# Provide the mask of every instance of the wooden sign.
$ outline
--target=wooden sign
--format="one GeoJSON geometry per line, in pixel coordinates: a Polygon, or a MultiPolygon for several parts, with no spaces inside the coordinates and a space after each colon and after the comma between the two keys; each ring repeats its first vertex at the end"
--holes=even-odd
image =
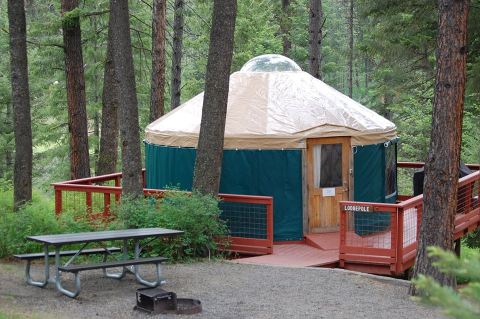
{"type": "Polygon", "coordinates": [[[346,212],[374,212],[373,206],[354,205],[350,204],[344,204],[346,205],[342,205],[342,210],[346,212]]]}

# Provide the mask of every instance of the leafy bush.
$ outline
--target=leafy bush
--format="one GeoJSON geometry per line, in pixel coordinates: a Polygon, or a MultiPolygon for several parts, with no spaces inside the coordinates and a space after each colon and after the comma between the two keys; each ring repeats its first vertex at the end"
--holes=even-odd
{"type": "Polygon", "coordinates": [[[223,238],[227,233],[227,228],[224,222],[219,218],[220,212],[218,205],[218,199],[208,195],[192,194],[175,191],[165,192],[165,197],[158,199],[150,198],[142,199],[122,199],[121,205],[117,208],[118,216],[117,222],[111,227],[120,228],[158,227],[181,230],[186,232],[181,236],[150,244],[153,249],[146,254],[159,254],[174,260],[184,260],[195,257],[203,257],[219,254],[216,239],[223,238]]]}
{"type": "Polygon", "coordinates": [[[477,230],[471,233],[470,233],[465,237],[462,240],[465,245],[470,248],[480,248],[480,229],[477,229],[477,230]]]}
{"type": "Polygon", "coordinates": [[[26,236],[48,234],[88,231],[97,228],[85,220],[84,215],[79,212],[65,212],[57,218],[55,215],[53,202],[44,197],[37,194],[33,198],[32,202],[23,206],[19,211],[13,213],[13,195],[10,189],[0,190],[0,204],[2,208],[0,215],[0,258],[9,256],[19,253],[36,252],[42,250],[42,245],[31,241],[25,240],[26,236]]]}
{"type": "Polygon", "coordinates": [[[111,208],[115,218],[109,225],[95,224],[88,220],[84,211],[65,211],[59,216],[55,215],[53,201],[47,197],[36,194],[31,202],[23,207],[18,212],[13,212],[13,193],[10,186],[3,183],[0,187],[0,204],[2,208],[0,212],[0,258],[19,253],[37,252],[43,249],[41,244],[26,240],[26,236],[46,234],[69,233],[98,230],[107,227],[111,229],[158,227],[182,230],[186,232],[181,236],[153,242],[147,246],[150,250],[142,252],[147,255],[161,255],[173,260],[187,260],[191,258],[215,255],[219,253],[217,243],[220,238],[226,238],[227,228],[224,222],[219,219],[220,212],[217,199],[211,196],[206,196],[175,191],[168,191],[162,199],[148,198],[133,199],[123,198],[120,204],[111,208]]]}
{"type": "Polygon", "coordinates": [[[466,279],[468,284],[456,291],[449,287],[442,286],[430,277],[422,276],[413,281],[417,288],[423,293],[422,300],[429,303],[442,307],[446,314],[454,318],[463,319],[480,319],[480,252],[473,253],[469,258],[459,259],[452,252],[448,252],[436,247],[429,247],[429,256],[436,259],[434,265],[438,267],[442,272],[451,274],[466,279]]]}

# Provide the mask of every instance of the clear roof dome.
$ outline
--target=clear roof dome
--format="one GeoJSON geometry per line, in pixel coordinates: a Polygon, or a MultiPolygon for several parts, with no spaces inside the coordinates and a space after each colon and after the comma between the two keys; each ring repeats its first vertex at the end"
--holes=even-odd
{"type": "Polygon", "coordinates": [[[243,72],[271,72],[294,71],[301,71],[301,68],[292,60],[284,56],[276,54],[266,54],[251,59],[247,62],[243,66],[240,71],[243,72]]]}

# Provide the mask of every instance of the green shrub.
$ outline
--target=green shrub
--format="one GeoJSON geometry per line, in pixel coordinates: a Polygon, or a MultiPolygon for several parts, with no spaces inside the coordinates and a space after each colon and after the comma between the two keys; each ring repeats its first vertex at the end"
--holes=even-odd
{"type": "MultiPolygon", "coordinates": [[[[78,212],[64,212],[57,218],[55,215],[53,202],[42,196],[35,195],[31,203],[25,205],[16,212],[13,212],[12,205],[8,206],[6,210],[0,213],[0,258],[9,256],[19,253],[37,252],[43,250],[42,245],[25,239],[27,236],[47,234],[79,232],[92,230],[97,227],[89,223],[85,220],[84,213],[78,212]]],[[[10,190],[5,190],[0,192],[2,200],[0,204],[13,202],[13,196],[10,190]]]]}
{"type": "Polygon", "coordinates": [[[187,260],[192,258],[218,255],[217,239],[226,238],[227,228],[224,222],[219,219],[220,212],[217,199],[211,196],[206,196],[175,191],[168,191],[162,199],[148,198],[134,199],[122,198],[120,205],[111,207],[114,219],[109,225],[95,224],[87,220],[85,211],[66,211],[57,217],[54,212],[54,204],[52,199],[36,194],[31,203],[24,206],[17,212],[13,212],[13,195],[11,187],[0,184],[0,204],[3,208],[0,212],[0,258],[19,253],[25,253],[42,251],[43,245],[24,239],[28,236],[45,234],[72,233],[97,230],[106,228],[115,229],[158,227],[182,230],[186,233],[180,236],[153,242],[147,246],[149,250],[142,252],[146,255],[161,255],[173,260],[187,260]]]}
{"type": "Polygon", "coordinates": [[[197,257],[213,256],[219,253],[216,239],[224,238],[227,233],[227,228],[224,222],[219,218],[220,212],[218,205],[218,199],[208,195],[192,194],[175,191],[168,191],[162,199],[149,198],[143,199],[122,199],[121,205],[117,208],[118,214],[117,222],[111,227],[120,228],[131,228],[158,227],[181,230],[185,232],[183,235],[159,242],[152,243],[153,250],[145,253],[154,255],[159,254],[174,260],[184,260],[197,257]]]}
{"type": "Polygon", "coordinates": [[[417,288],[423,293],[422,300],[429,303],[442,307],[446,314],[454,318],[463,319],[476,319],[480,318],[480,254],[478,251],[471,254],[469,258],[458,259],[452,252],[448,252],[436,247],[429,247],[429,254],[430,258],[436,258],[434,265],[438,267],[442,272],[451,274],[465,279],[468,284],[456,291],[449,287],[442,286],[430,277],[420,275],[414,282],[417,288]]]}
{"type": "Polygon", "coordinates": [[[480,228],[475,231],[470,233],[465,237],[464,237],[462,241],[467,247],[472,248],[480,248],[480,228]]]}

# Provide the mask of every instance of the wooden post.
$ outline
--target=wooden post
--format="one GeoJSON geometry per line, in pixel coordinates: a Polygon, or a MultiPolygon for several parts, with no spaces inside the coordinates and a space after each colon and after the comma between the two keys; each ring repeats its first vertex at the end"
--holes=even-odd
{"type": "Polygon", "coordinates": [[[62,191],[55,186],[54,185],[55,193],[55,213],[57,216],[61,214],[62,212],[62,191]]]}
{"type": "MultiPolygon", "coordinates": [[[[395,214],[396,215],[397,227],[397,233],[396,254],[396,274],[400,273],[403,267],[403,252],[404,230],[404,208],[398,208],[396,213],[391,213],[392,218],[395,214]]],[[[393,232],[393,227],[392,229],[392,234],[393,232]]]]}
{"type": "Polygon", "coordinates": [[[398,233],[399,231],[397,219],[397,213],[395,212],[391,212],[390,210],[390,223],[391,227],[390,236],[391,234],[390,241],[390,248],[391,254],[390,256],[392,260],[390,262],[390,271],[392,272],[396,272],[398,260],[397,252],[398,246],[398,233]]]}
{"type": "Polygon", "coordinates": [[[456,240],[455,239],[455,244],[454,251],[456,256],[459,257],[460,257],[461,253],[461,238],[460,238],[456,240]]]}
{"type": "Polygon", "coordinates": [[[273,240],[274,236],[273,229],[273,199],[271,199],[269,204],[267,204],[267,238],[269,242],[269,253],[273,253],[273,240]]]}
{"type": "MultiPolygon", "coordinates": [[[[92,193],[89,191],[87,191],[86,194],[86,202],[87,214],[91,214],[92,212],[92,193]]],[[[91,185],[91,182],[89,181],[86,183],[89,185],[91,185]]]]}
{"type": "Polygon", "coordinates": [[[144,170],[142,170],[142,182],[143,188],[146,188],[146,171],[144,170]]]}
{"type": "Polygon", "coordinates": [[[103,215],[105,218],[109,216],[110,214],[110,206],[111,202],[110,193],[104,193],[104,202],[103,215]]]}
{"type": "Polygon", "coordinates": [[[343,258],[343,254],[345,251],[346,240],[347,224],[346,217],[346,213],[343,208],[343,206],[340,202],[340,230],[339,234],[340,238],[339,255],[339,264],[340,268],[344,268],[345,266],[345,261],[343,258]]]}
{"type": "MultiPolygon", "coordinates": [[[[116,176],[115,179],[115,187],[120,187],[121,181],[121,176],[116,176]]],[[[115,193],[115,200],[117,204],[120,200],[120,193],[115,193]]]]}

